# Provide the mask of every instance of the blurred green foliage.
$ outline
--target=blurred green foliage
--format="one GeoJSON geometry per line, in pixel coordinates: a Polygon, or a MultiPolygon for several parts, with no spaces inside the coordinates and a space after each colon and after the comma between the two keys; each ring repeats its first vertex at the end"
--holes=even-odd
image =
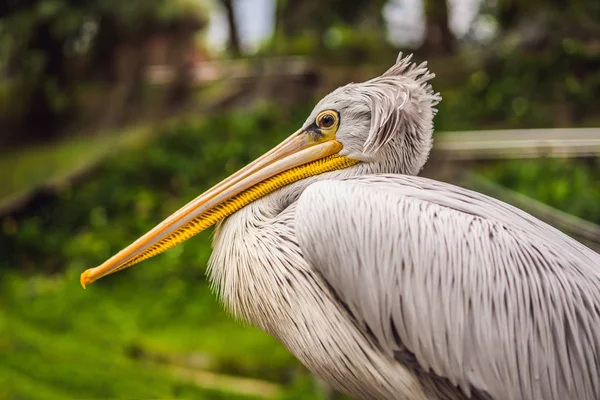
{"type": "Polygon", "coordinates": [[[338,65],[347,65],[349,60],[369,60],[369,63],[380,64],[389,64],[389,60],[397,56],[398,50],[388,43],[385,39],[385,32],[380,30],[359,30],[348,24],[340,23],[332,26],[323,32],[321,37],[309,31],[299,33],[291,37],[276,36],[265,47],[262,52],[266,54],[290,54],[307,56],[313,58],[316,64],[322,66],[323,60],[327,61],[327,66],[338,65]]]}
{"type": "Polygon", "coordinates": [[[3,128],[0,132],[0,145],[23,141],[24,136],[30,139],[49,139],[61,133],[76,120],[80,112],[81,92],[94,80],[110,86],[125,75],[130,81],[129,97],[134,96],[139,87],[142,71],[136,64],[142,64],[145,42],[153,35],[172,31],[184,26],[192,33],[205,25],[207,18],[201,4],[190,0],[133,0],[129,1],[109,0],[28,0],[12,2],[0,6],[0,124],[3,128]],[[131,70],[123,75],[124,68],[131,70]]]}
{"type": "Polygon", "coordinates": [[[600,97],[600,2],[593,0],[567,1],[543,0],[524,1],[511,0],[501,0],[493,2],[482,2],[480,15],[495,26],[497,31],[492,40],[483,47],[464,48],[477,58],[477,67],[464,86],[460,112],[463,117],[506,128],[517,127],[548,127],[582,125],[597,125],[600,121],[597,115],[600,97]]]}
{"type": "Polygon", "coordinates": [[[494,56],[485,60],[482,68],[471,73],[456,102],[456,112],[464,119],[508,128],[515,127],[549,127],[596,124],[599,120],[595,112],[598,106],[598,93],[600,93],[600,52],[589,54],[577,49],[579,45],[573,40],[565,39],[559,46],[541,54],[515,50],[508,56],[494,56]]]}
{"type": "Polygon", "coordinates": [[[308,56],[320,64],[325,62],[329,65],[341,64],[347,65],[358,60],[366,60],[370,63],[389,62],[390,55],[392,58],[399,52],[387,40],[382,10],[388,0],[378,0],[366,2],[361,0],[311,0],[299,2],[287,0],[277,0],[276,33],[261,51],[266,54],[290,54],[308,56]]]}
{"type": "Polygon", "coordinates": [[[481,166],[477,169],[477,173],[491,180],[549,205],[555,208],[594,223],[600,225],[600,158],[583,160],[569,159],[548,159],[542,160],[532,159],[503,161],[481,166]]]}

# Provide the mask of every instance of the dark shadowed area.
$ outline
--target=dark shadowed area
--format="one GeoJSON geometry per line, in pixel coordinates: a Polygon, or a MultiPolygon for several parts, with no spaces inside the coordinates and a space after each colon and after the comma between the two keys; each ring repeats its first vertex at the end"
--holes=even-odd
{"type": "Polygon", "coordinates": [[[201,192],[255,159],[301,126],[316,101],[337,86],[375,77],[392,65],[400,51],[413,54],[437,75],[432,84],[443,97],[435,123],[434,151],[423,174],[483,192],[518,206],[599,251],[600,245],[600,4],[597,0],[374,0],[8,0],[0,3],[0,334],[0,399],[105,399],[109,398],[278,399],[345,399],[315,378],[273,337],[231,319],[213,294],[205,276],[212,232],[203,233],[164,254],[82,290],[78,275],[107,259],[201,192]]]}

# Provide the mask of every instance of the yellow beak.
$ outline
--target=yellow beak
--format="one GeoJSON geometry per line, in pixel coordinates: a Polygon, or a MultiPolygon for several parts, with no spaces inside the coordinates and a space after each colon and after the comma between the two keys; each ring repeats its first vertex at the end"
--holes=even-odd
{"type": "Polygon", "coordinates": [[[99,266],[85,271],[81,275],[80,281],[83,287],[107,275],[128,267],[161,253],[179,244],[223,219],[255,200],[281,187],[304,178],[326,172],[347,167],[358,161],[337,155],[343,146],[335,140],[312,141],[306,132],[299,130],[273,149],[250,164],[216,185],[181,208],[134,242],[99,266]]]}

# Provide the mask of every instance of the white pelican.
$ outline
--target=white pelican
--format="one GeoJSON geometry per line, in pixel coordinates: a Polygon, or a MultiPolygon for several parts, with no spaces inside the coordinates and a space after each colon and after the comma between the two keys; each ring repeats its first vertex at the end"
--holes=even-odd
{"type": "Polygon", "coordinates": [[[142,237],[98,267],[83,272],[82,285],[154,256],[218,222],[209,274],[225,304],[237,316],[251,322],[280,340],[310,371],[340,391],[362,399],[600,399],[600,256],[561,232],[518,209],[487,196],[448,184],[414,176],[422,169],[431,148],[435,107],[440,98],[428,83],[433,76],[425,67],[400,56],[394,66],[375,79],[338,88],[320,101],[301,128],[268,153],[181,208],[142,237]]]}

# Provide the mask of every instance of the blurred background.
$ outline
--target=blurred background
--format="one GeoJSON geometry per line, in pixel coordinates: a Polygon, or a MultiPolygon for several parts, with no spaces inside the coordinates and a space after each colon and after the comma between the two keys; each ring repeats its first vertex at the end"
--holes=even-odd
{"type": "Polygon", "coordinates": [[[82,291],[78,274],[106,259],[204,190],[258,156],[298,128],[319,98],[341,84],[373,78],[393,64],[399,51],[413,53],[416,61],[426,60],[437,77],[432,83],[443,97],[436,120],[435,149],[423,174],[486,193],[515,205],[552,224],[598,251],[600,244],[600,111],[600,2],[596,0],[211,0],[2,0],[0,12],[0,399],[219,399],[343,399],[313,377],[273,338],[229,318],[211,292],[204,273],[210,252],[210,231],[140,265],[106,278],[82,291]]]}

